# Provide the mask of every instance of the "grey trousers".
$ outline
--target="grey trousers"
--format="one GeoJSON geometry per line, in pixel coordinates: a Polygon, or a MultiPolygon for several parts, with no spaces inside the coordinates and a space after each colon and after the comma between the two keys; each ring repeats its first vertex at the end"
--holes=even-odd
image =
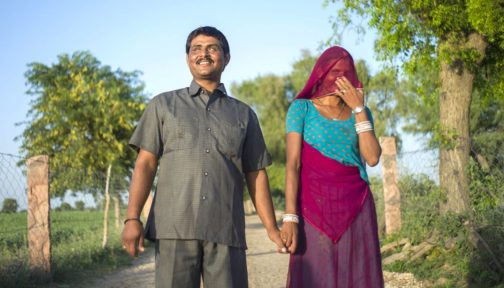
{"type": "Polygon", "coordinates": [[[202,279],[205,288],[244,288],[248,287],[248,282],[245,250],[238,248],[206,241],[196,240],[157,239],[155,247],[155,260],[156,264],[155,279],[157,288],[186,288],[199,288],[202,279]]]}

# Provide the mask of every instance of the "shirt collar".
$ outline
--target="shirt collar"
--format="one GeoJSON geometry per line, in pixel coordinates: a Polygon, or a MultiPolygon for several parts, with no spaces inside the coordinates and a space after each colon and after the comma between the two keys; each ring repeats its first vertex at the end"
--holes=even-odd
{"type": "MultiPolygon", "coordinates": [[[[193,79],[189,87],[189,94],[192,96],[198,96],[203,88],[195,81],[193,79]]],[[[223,83],[220,83],[214,92],[214,94],[221,96],[227,96],[227,92],[223,83]]]]}

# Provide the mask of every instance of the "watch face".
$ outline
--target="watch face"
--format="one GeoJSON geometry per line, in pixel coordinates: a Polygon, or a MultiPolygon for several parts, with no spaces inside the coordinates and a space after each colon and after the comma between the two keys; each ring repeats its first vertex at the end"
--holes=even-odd
{"type": "Polygon", "coordinates": [[[355,108],[354,111],[355,113],[359,113],[363,111],[365,109],[363,108],[365,107],[359,106],[355,108]]]}

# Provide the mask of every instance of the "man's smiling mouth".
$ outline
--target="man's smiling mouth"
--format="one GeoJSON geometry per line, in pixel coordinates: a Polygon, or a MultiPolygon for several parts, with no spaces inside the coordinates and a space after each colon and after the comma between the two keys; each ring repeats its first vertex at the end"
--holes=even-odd
{"type": "Polygon", "coordinates": [[[196,63],[196,64],[201,65],[201,64],[204,65],[208,65],[212,63],[213,62],[209,59],[200,59],[202,60],[198,60],[196,63]]]}

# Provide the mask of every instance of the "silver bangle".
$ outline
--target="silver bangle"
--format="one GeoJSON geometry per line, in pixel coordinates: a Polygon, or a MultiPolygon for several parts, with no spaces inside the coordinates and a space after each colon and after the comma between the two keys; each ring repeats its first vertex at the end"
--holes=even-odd
{"type": "Polygon", "coordinates": [[[282,217],[282,221],[283,223],[288,222],[300,223],[299,222],[299,216],[295,214],[284,214],[282,217]]]}

